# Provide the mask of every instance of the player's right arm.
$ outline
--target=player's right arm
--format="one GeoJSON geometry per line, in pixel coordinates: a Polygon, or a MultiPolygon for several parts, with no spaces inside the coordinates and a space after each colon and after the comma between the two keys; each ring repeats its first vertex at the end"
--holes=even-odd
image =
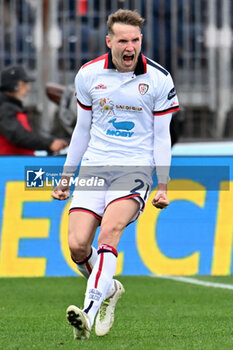
{"type": "Polygon", "coordinates": [[[70,192],[70,186],[69,184],[70,176],[73,176],[88,146],[90,138],[90,132],[92,119],[92,115],[91,104],[88,99],[88,103],[87,105],[85,91],[80,90],[80,86],[81,88],[85,87],[82,76],[79,72],[75,80],[76,89],[77,97],[81,96],[81,101],[77,98],[78,103],[77,108],[77,122],[74,130],[72,136],[67,155],[63,170],[63,175],[59,184],[52,192],[52,197],[59,200],[64,200],[69,198],[70,192]]]}
{"type": "Polygon", "coordinates": [[[73,133],[69,147],[65,164],[64,163],[63,175],[58,186],[54,189],[52,193],[52,197],[59,200],[64,200],[69,198],[70,192],[70,185],[69,187],[70,178],[74,173],[76,169],[82,158],[82,157],[86,150],[90,139],[90,132],[92,117],[92,112],[88,110],[88,111],[83,109],[78,105],[77,111],[78,115],[78,120],[73,133]]]}

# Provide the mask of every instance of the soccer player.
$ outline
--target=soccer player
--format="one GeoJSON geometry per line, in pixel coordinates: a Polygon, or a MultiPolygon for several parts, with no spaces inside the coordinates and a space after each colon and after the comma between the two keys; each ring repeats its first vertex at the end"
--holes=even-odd
{"type": "MultiPolygon", "coordinates": [[[[179,107],[173,82],[169,73],[163,67],[141,54],[142,36],[141,31],[144,19],[135,11],[121,9],[109,16],[106,43],[110,51],[102,56],[82,66],[75,79],[78,107],[78,121],[73,133],[65,164],[62,180],[70,181],[66,169],[74,171],[82,159],[80,174],[87,176],[98,175],[106,180],[103,190],[82,191],[80,185],[74,192],[71,202],[69,220],[69,245],[72,257],[78,268],[88,280],[83,309],[70,305],[67,310],[68,322],[73,326],[75,339],[88,339],[96,317],[95,331],[98,336],[103,336],[109,332],[113,324],[115,306],[119,298],[124,292],[124,288],[120,282],[113,278],[117,262],[117,247],[125,227],[137,218],[144,208],[148,197],[152,181],[152,169],[157,168],[158,188],[152,203],[157,208],[162,209],[168,207],[167,187],[171,157],[171,145],[169,128],[172,112],[177,111],[179,107]],[[96,230],[99,224],[98,251],[92,245],[96,230]],[[96,167],[95,173],[90,165],[96,167]],[[102,169],[99,165],[109,166],[102,169]],[[124,171],[126,164],[128,170],[124,171]]],[[[63,200],[70,196],[70,185],[61,182],[51,195],[56,199],[63,200]]]]}

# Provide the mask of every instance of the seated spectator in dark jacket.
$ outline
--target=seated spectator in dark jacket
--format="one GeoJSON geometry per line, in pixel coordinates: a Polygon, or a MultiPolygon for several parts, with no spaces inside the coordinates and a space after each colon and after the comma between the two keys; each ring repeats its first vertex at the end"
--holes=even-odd
{"type": "Polygon", "coordinates": [[[52,137],[44,137],[33,131],[32,130],[29,124],[28,117],[23,106],[22,100],[29,92],[31,88],[29,83],[35,79],[30,78],[22,66],[15,66],[6,69],[1,72],[0,81],[0,155],[33,155],[35,150],[46,150],[50,152],[57,152],[66,147],[67,143],[65,140],[52,137]]]}

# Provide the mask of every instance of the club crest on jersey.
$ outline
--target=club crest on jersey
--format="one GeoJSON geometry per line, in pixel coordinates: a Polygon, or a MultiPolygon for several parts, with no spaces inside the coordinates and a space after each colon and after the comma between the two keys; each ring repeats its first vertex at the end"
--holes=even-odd
{"type": "Polygon", "coordinates": [[[147,92],[149,88],[149,85],[148,84],[140,83],[138,87],[138,89],[141,95],[145,95],[147,92]]]}

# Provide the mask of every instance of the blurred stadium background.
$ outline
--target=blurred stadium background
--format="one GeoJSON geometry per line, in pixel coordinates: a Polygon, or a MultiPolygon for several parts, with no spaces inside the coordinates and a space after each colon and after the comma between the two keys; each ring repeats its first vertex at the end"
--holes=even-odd
{"type": "MultiPolygon", "coordinates": [[[[228,275],[233,273],[233,216],[233,144],[232,140],[233,134],[233,51],[232,47],[233,11],[233,0],[43,0],[0,0],[0,69],[15,64],[22,64],[36,79],[29,97],[26,102],[31,114],[39,117],[31,119],[43,133],[54,132],[59,121],[56,104],[50,101],[46,93],[46,83],[51,82],[71,87],[79,66],[105,52],[106,19],[109,13],[120,8],[137,9],[146,19],[143,48],[144,53],[166,67],[173,74],[182,110],[174,116],[179,137],[178,144],[174,146],[169,189],[170,207],[165,211],[156,211],[151,204],[153,192],[150,196],[146,210],[137,222],[126,228],[120,243],[117,273],[125,275],[167,274],[174,275],[228,275]]],[[[48,191],[25,190],[27,174],[26,168],[33,172],[51,167],[55,170],[63,165],[64,157],[36,155],[38,157],[0,157],[0,276],[77,276],[77,271],[71,260],[67,242],[68,208],[70,203],[52,200],[50,187],[48,191]]],[[[62,109],[63,122],[68,118],[62,109]]],[[[73,105],[76,111],[76,100],[73,105]]]]}
{"type": "MultiPolygon", "coordinates": [[[[89,341],[82,343],[82,349],[161,349],[182,350],[193,349],[218,350],[233,348],[232,331],[233,327],[232,306],[233,262],[233,142],[229,142],[233,137],[233,15],[233,0],[0,0],[0,70],[10,65],[22,64],[36,79],[26,104],[32,115],[39,116],[31,120],[42,133],[54,132],[57,121],[57,105],[50,101],[46,93],[46,84],[50,82],[71,86],[77,71],[84,62],[105,53],[106,19],[109,13],[120,8],[137,9],[146,19],[143,48],[144,53],[164,66],[173,74],[182,110],[175,115],[181,149],[174,147],[173,167],[169,191],[170,206],[166,211],[157,211],[151,206],[152,193],[145,211],[138,221],[126,228],[119,246],[117,273],[127,290],[116,311],[116,321],[112,331],[107,337],[97,338],[93,332],[89,341]],[[179,279],[170,275],[189,275],[197,277],[179,279]],[[187,143],[193,147],[191,153],[187,143]]],[[[68,212],[69,203],[51,200],[51,191],[38,191],[25,188],[25,167],[36,170],[47,166],[56,169],[64,163],[64,156],[10,157],[2,156],[0,163],[0,349],[20,349],[76,349],[77,345],[72,338],[71,331],[65,321],[64,312],[68,304],[82,305],[85,286],[85,278],[77,278],[77,271],[70,258],[67,240],[68,212]]]]}
{"type": "Polygon", "coordinates": [[[161,64],[172,73],[177,88],[181,106],[181,110],[177,116],[177,126],[181,140],[219,140],[233,138],[233,51],[232,46],[233,30],[233,0],[95,0],[0,0],[0,69],[6,66],[14,64],[22,64],[37,78],[28,101],[28,106],[37,111],[41,116],[40,124],[36,126],[44,130],[50,131],[54,129],[54,105],[47,97],[45,93],[45,86],[47,82],[53,82],[68,85],[73,83],[74,77],[79,67],[87,61],[102,54],[106,51],[104,38],[106,33],[106,19],[109,13],[120,8],[137,9],[146,19],[144,34],[143,52],[161,64]]]}

